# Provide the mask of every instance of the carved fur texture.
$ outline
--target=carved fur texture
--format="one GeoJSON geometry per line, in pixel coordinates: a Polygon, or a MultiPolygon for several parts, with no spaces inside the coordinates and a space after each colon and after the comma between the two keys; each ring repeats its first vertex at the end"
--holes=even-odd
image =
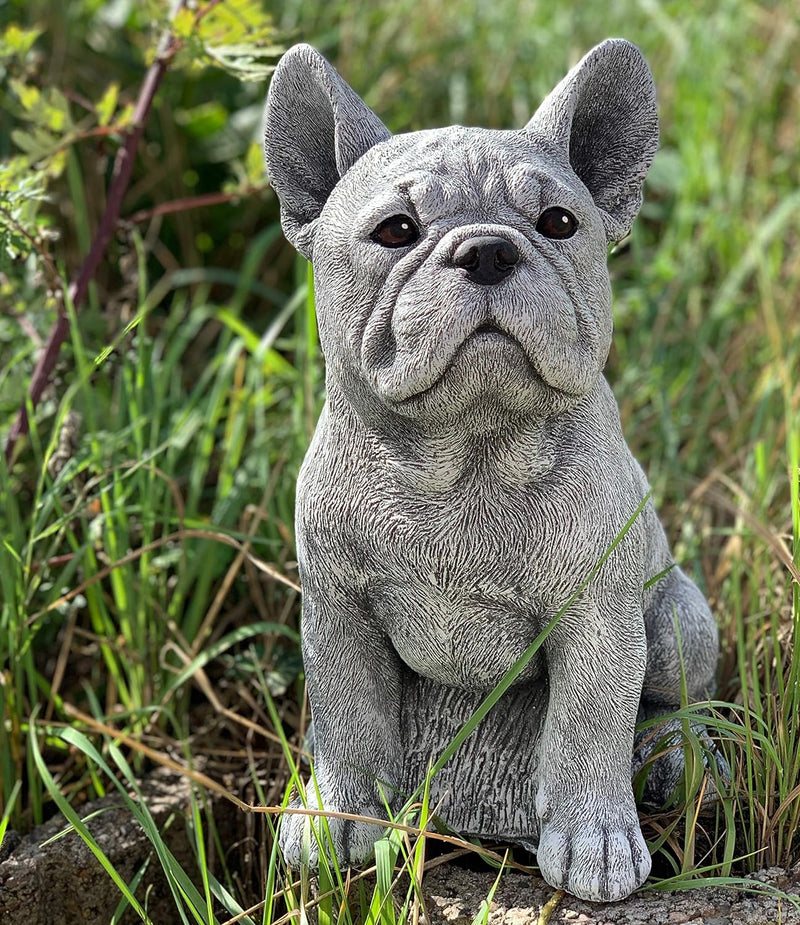
{"type": "MultiPolygon", "coordinates": [[[[273,76],[266,111],[266,160],[287,237],[314,265],[319,332],[326,361],[327,402],[298,480],[296,529],[303,594],[303,652],[313,720],[315,774],[324,808],[385,818],[384,801],[399,807],[471,713],[584,581],[650,489],[624,440],[615,399],[602,374],[612,336],[612,297],[606,259],[608,244],[626,235],[642,201],[642,184],[657,147],[657,113],[652,75],[636,46],[613,38],[591,50],[551,93],[522,131],[496,131],[458,126],[393,136],[324,58],[306,44],[287,51],[273,76]]],[[[585,899],[620,900],[642,883],[651,869],[631,786],[635,723],[680,706],[681,670],[675,628],[677,619],[690,697],[703,700],[712,690],[718,651],[716,624],[699,589],[677,566],[646,590],[648,580],[674,565],[662,527],[650,502],[621,543],[563,617],[521,677],[433,782],[431,801],[447,824],[466,834],[517,841],[534,850],[545,879],[585,899]]],[[[375,825],[329,821],[339,861],[362,862],[381,833],[375,825]]],[[[300,863],[304,818],[285,816],[279,840],[287,862],[300,863]]],[[[650,797],[663,800],[675,783],[677,753],[651,775],[650,797]]]]}

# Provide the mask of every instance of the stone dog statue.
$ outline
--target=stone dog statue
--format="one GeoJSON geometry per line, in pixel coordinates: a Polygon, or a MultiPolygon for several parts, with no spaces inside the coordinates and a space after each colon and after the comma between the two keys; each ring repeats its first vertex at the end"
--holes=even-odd
{"type": "MultiPolygon", "coordinates": [[[[327,369],[327,401],[298,480],[296,528],[303,596],[303,650],[313,722],[316,781],[324,809],[384,818],[421,784],[427,768],[547,623],[580,587],[650,489],[624,440],[615,400],[602,374],[613,331],[607,247],[627,234],[642,201],[642,184],[657,147],[658,125],[653,79],[638,49],[624,40],[608,40],[584,56],[519,132],[453,127],[393,136],[324,58],[306,44],[288,50],[274,73],[266,109],[266,160],[287,237],[314,265],[319,332],[327,369]]],[[[675,629],[677,621],[690,698],[705,699],[713,687],[718,651],[717,629],[704,597],[674,562],[653,506],[649,502],[594,578],[570,606],[523,673],[433,782],[431,802],[450,826],[466,834],[516,841],[534,850],[546,881],[590,900],[622,899],[646,879],[652,863],[639,825],[631,781],[635,723],[680,706],[681,668],[675,629]]],[[[374,824],[329,819],[333,847],[341,863],[364,861],[381,832],[374,824]]],[[[279,840],[287,863],[300,863],[305,816],[286,815],[279,840]]],[[[651,772],[650,790],[663,800],[680,775],[681,754],[651,772]]],[[[320,862],[312,839],[310,864],[320,862]]]]}

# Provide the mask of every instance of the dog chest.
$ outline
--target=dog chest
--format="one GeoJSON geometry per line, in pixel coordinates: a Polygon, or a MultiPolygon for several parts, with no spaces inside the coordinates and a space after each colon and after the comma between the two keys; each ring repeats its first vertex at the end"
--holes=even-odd
{"type": "MultiPolygon", "coordinates": [[[[409,578],[401,585],[377,584],[371,597],[374,614],[387,633],[403,662],[416,673],[448,685],[470,689],[488,689],[494,686],[525,651],[536,635],[539,623],[534,607],[518,597],[513,589],[479,587],[479,583],[443,586],[431,575],[427,579],[409,578]]],[[[533,678],[541,672],[541,663],[537,661],[528,666],[523,679],[533,678]]]]}
{"type": "MultiPolygon", "coordinates": [[[[469,689],[490,689],[526,650],[540,629],[544,607],[536,591],[537,571],[534,552],[524,530],[511,524],[514,518],[495,510],[488,516],[462,508],[435,518],[417,519],[406,509],[406,517],[375,539],[374,553],[369,559],[367,580],[370,608],[376,621],[386,632],[402,660],[417,673],[446,684],[469,689]]],[[[537,659],[529,665],[522,678],[529,679],[539,674],[542,666],[537,659]]]]}

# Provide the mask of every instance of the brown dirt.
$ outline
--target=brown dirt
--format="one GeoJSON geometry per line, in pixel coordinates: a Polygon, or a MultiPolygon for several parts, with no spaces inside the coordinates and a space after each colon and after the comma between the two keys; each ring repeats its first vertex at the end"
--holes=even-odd
{"type": "MultiPolygon", "coordinates": [[[[8,925],[107,925],[121,898],[117,888],[78,835],[73,832],[44,845],[64,828],[59,816],[23,838],[8,832],[0,854],[0,923],[8,925]]],[[[562,894],[549,919],[549,924],[576,923],[583,925],[778,925],[800,925],[800,864],[789,871],[773,868],[752,876],[752,890],[709,888],[670,893],[651,891],[638,893],[620,904],[591,904],[562,894]],[[798,906],[782,898],[751,892],[769,885],[796,898],[798,906]]],[[[468,870],[451,863],[430,870],[424,878],[425,925],[470,925],[479,914],[497,876],[491,871],[468,870]]],[[[152,853],[149,841],[117,797],[109,797],[81,807],[81,816],[101,810],[88,824],[94,838],[128,883],[152,853]]],[[[195,867],[184,818],[191,801],[187,779],[158,770],[142,783],[143,796],[161,830],[171,817],[165,840],[181,865],[191,874],[195,867]]],[[[503,876],[485,920],[491,925],[539,925],[543,909],[556,892],[539,878],[509,870],[503,876]]],[[[171,925],[179,919],[167,884],[156,859],[152,858],[137,893],[156,925],[171,925]]],[[[226,800],[214,807],[216,825],[223,843],[233,845],[238,838],[236,812],[226,800]]],[[[125,923],[139,920],[129,911],[125,923]]]]}
{"type": "MultiPolygon", "coordinates": [[[[785,900],[736,889],[703,888],[677,892],[646,891],[638,893],[619,903],[602,904],[585,902],[563,894],[549,919],[549,925],[560,923],[579,923],[583,925],[740,925],[800,925],[800,909],[785,900]]],[[[496,874],[465,870],[451,865],[430,871],[423,883],[430,925],[470,925],[492,887],[496,874]]],[[[488,925],[538,925],[544,905],[557,893],[539,878],[509,871],[502,878],[489,909],[488,925]]],[[[752,877],[753,889],[770,885],[795,897],[800,905],[800,864],[790,871],[779,868],[768,869],[752,877]]]]}

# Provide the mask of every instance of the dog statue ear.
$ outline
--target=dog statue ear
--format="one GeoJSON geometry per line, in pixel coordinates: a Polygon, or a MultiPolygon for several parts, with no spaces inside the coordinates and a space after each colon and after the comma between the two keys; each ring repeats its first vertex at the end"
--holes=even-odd
{"type": "Polygon", "coordinates": [[[642,186],[658,145],[658,120],[654,81],[648,65],[636,46],[623,39],[609,39],[594,48],[576,65],[546,98],[523,131],[530,135],[550,141],[567,154],[572,169],[588,189],[600,211],[609,241],[618,241],[627,234],[642,203],[642,186]]]}
{"type": "Polygon", "coordinates": [[[268,176],[281,204],[281,220],[286,237],[306,258],[311,259],[316,220],[333,188],[346,171],[372,146],[391,137],[389,131],[324,57],[308,44],[297,44],[284,54],[273,75],[267,99],[265,115],[265,157],[268,176]]]}

